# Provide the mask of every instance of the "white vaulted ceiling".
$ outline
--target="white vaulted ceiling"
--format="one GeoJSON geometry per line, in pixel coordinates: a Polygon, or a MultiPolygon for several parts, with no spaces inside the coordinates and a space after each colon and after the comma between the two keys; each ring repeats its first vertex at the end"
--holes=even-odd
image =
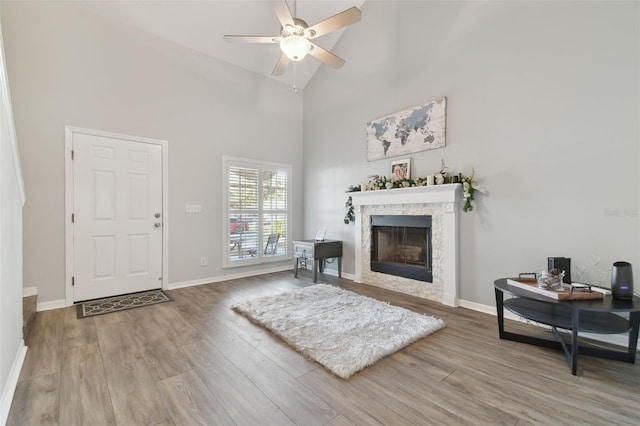
{"type": "MultiPolygon", "coordinates": [[[[279,35],[280,25],[273,11],[271,0],[242,0],[222,1],[216,0],[194,1],[175,0],[163,1],[112,1],[84,2],[83,6],[103,17],[148,33],[160,38],[282,82],[290,85],[294,81],[294,67],[290,63],[284,75],[272,78],[271,73],[280,55],[279,45],[275,44],[240,44],[223,41],[222,37],[226,34],[253,35],[279,35]]],[[[353,6],[360,8],[365,0],[287,0],[292,13],[297,9],[295,15],[312,25],[353,6]]],[[[304,88],[320,66],[328,67],[312,57],[308,57],[296,64],[295,79],[297,87],[304,88]]],[[[344,32],[350,30],[346,28],[323,36],[315,40],[316,44],[344,58],[348,67],[350,58],[342,55],[339,49],[332,50],[344,32]]]]}

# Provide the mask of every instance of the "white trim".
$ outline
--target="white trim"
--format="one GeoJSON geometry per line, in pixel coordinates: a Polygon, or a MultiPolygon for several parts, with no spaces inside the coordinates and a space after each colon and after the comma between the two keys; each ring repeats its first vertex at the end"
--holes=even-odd
{"type": "Polygon", "coordinates": [[[19,346],[6,382],[4,385],[2,396],[0,400],[0,424],[5,426],[9,413],[10,409],[17,385],[22,366],[23,366],[27,351],[27,348],[22,339],[20,346],[19,346]]]}
{"type": "Polygon", "coordinates": [[[352,197],[353,206],[396,204],[436,203],[459,203],[462,198],[462,186],[459,184],[444,184],[440,185],[436,185],[417,187],[401,188],[386,190],[382,190],[351,192],[347,193],[352,197]]]}
{"type": "MultiPolygon", "coordinates": [[[[579,337],[585,337],[590,339],[609,343],[623,347],[628,347],[628,334],[603,334],[579,333],[579,337]]],[[[485,305],[474,302],[464,300],[460,300],[460,307],[469,309],[494,316],[497,316],[497,311],[495,306],[485,305]]],[[[549,327],[531,321],[516,315],[505,309],[504,314],[504,318],[521,322],[525,322],[531,325],[538,326],[542,328],[548,329],[549,327]]]]}
{"type": "Polygon", "coordinates": [[[171,290],[188,287],[206,284],[238,279],[271,273],[286,271],[294,269],[292,265],[285,265],[287,266],[282,266],[259,270],[219,276],[199,279],[195,280],[172,283],[168,285],[167,290],[171,290]]]}
{"type": "Polygon", "coordinates": [[[24,207],[26,198],[25,189],[20,157],[17,140],[10,93],[8,81],[8,75],[6,65],[3,39],[1,25],[0,28],[0,62],[2,65],[0,68],[0,83],[1,101],[6,114],[8,129],[9,139],[15,172],[15,176],[22,207],[24,207]]]}
{"type": "MultiPolygon", "coordinates": [[[[355,276],[354,274],[346,273],[343,270],[342,275],[342,277],[353,281],[355,282],[354,280],[355,276]]],[[[329,270],[329,274],[335,274],[335,276],[337,276],[337,272],[332,271],[334,270],[329,270]]],[[[325,273],[327,273],[327,271],[325,268],[325,273]]]]}
{"type": "Polygon", "coordinates": [[[23,290],[23,297],[25,297],[36,296],[38,293],[38,288],[36,287],[24,287],[23,290]]]}
{"type": "MultiPolygon", "coordinates": [[[[73,287],[70,280],[74,274],[73,253],[73,226],[71,222],[71,215],[74,210],[73,162],[71,158],[71,153],[73,146],[73,134],[81,133],[94,136],[123,139],[128,141],[159,145],[162,153],[162,197],[163,213],[162,272],[162,289],[168,289],[168,258],[169,236],[169,208],[168,185],[168,145],[167,141],[102,131],[71,126],[66,125],[65,130],[65,255],[65,302],[67,307],[73,305],[73,287]]],[[[47,308],[42,310],[57,309],[56,308],[47,308]]],[[[48,304],[53,302],[43,302],[48,304]]]]}
{"type": "Polygon", "coordinates": [[[56,300],[48,301],[37,303],[37,312],[45,311],[64,308],[67,306],[71,306],[72,305],[67,305],[65,299],[60,299],[56,300]]]}
{"type": "Polygon", "coordinates": [[[496,307],[465,300],[460,300],[460,307],[480,312],[494,316],[497,316],[496,307]]]}
{"type": "MultiPolygon", "coordinates": [[[[323,274],[338,277],[338,273],[337,269],[327,269],[325,264],[325,270],[324,268],[323,274]]],[[[342,278],[351,280],[352,282],[353,280],[355,284],[359,284],[361,283],[356,283],[354,279],[356,275],[352,274],[346,273],[343,271],[341,274],[342,278]]],[[[309,262],[311,263],[307,269],[311,272],[312,272],[313,262],[309,262]]]]}
{"type": "MultiPolygon", "coordinates": [[[[579,336],[591,339],[608,343],[627,348],[629,340],[628,334],[598,334],[584,333],[580,333],[579,336]]],[[[640,351],[640,349],[636,350],[640,351]]]]}
{"type": "MultiPolygon", "coordinates": [[[[497,316],[497,311],[495,306],[485,305],[470,301],[464,300],[460,300],[460,307],[480,312],[494,316],[497,316]]],[[[507,310],[504,310],[504,318],[516,321],[523,321],[523,319],[507,310]]]]}

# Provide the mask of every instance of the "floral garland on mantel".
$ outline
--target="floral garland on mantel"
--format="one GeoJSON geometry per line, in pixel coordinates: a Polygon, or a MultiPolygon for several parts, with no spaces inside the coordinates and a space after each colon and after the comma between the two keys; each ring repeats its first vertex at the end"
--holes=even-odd
{"type": "MultiPolygon", "coordinates": [[[[471,176],[466,176],[461,173],[455,175],[449,176],[445,170],[444,162],[443,160],[441,171],[428,176],[415,179],[390,179],[385,176],[374,175],[369,177],[369,181],[365,185],[365,191],[370,191],[399,188],[403,188],[454,183],[462,183],[464,203],[463,211],[468,212],[473,210],[472,202],[474,199],[475,190],[485,195],[486,190],[475,181],[475,171],[473,168],[471,176]],[[456,176],[458,182],[454,181],[456,176]]],[[[350,195],[344,205],[347,211],[343,223],[348,224],[355,221],[355,217],[352,197],[350,195]]],[[[346,193],[363,191],[362,185],[352,185],[347,189],[346,193]]]]}

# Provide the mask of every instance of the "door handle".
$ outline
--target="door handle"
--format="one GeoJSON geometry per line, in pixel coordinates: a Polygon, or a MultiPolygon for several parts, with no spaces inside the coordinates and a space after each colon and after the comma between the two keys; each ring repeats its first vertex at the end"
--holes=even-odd
{"type": "Polygon", "coordinates": [[[154,222],[154,227],[157,228],[161,227],[162,226],[160,222],[156,222],[155,224],[154,222]]]}

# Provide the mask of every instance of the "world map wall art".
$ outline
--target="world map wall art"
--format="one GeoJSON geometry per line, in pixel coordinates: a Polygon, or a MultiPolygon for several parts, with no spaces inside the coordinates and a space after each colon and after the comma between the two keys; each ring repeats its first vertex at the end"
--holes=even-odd
{"type": "Polygon", "coordinates": [[[441,97],[424,104],[384,117],[367,122],[367,160],[371,161],[404,155],[426,150],[445,147],[446,111],[446,97],[441,97]]]}

